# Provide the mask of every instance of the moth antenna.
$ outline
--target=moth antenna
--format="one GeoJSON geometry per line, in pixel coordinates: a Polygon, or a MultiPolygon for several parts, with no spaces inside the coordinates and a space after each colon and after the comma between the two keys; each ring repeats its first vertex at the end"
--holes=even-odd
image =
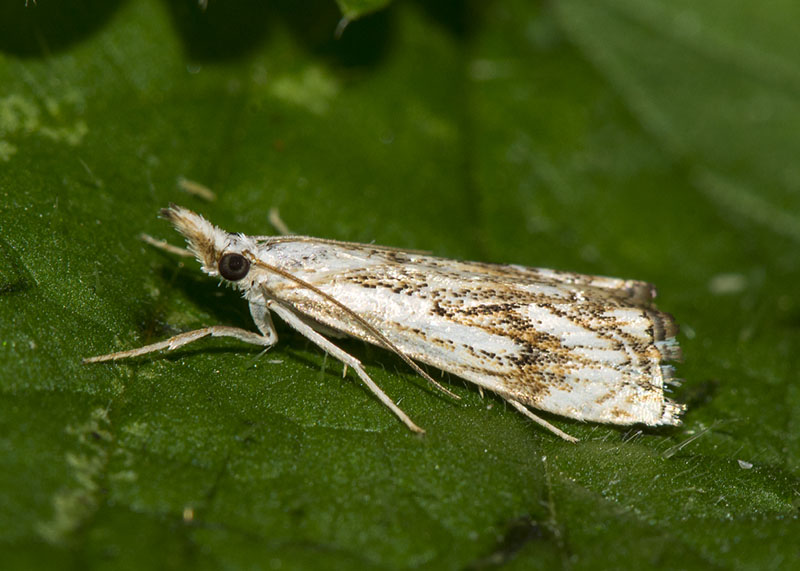
{"type": "Polygon", "coordinates": [[[413,249],[404,249],[388,246],[384,246],[372,243],[349,242],[337,240],[320,238],[310,236],[292,235],[262,236],[252,236],[253,240],[266,242],[270,244],[275,244],[285,242],[303,242],[308,243],[347,246],[358,246],[367,247],[373,250],[384,252],[396,252],[404,254],[423,255],[432,255],[431,250],[413,249]]]}

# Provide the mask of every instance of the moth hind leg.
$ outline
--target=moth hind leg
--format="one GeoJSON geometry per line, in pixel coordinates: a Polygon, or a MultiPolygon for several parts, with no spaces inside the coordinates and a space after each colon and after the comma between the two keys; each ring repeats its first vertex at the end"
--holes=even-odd
{"type": "Polygon", "coordinates": [[[269,300],[266,306],[280,317],[289,325],[324,351],[354,370],[361,380],[378,399],[383,404],[388,408],[413,432],[424,434],[425,430],[415,424],[407,414],[394,403],[391,399],[369,376],[363,368],[359,360],[338,347],[319,333],[301,318],[289,309],[279,303],[269,300]]]}
{"type": "Polygon", "coordinates": [[[510,398],[506,398],[504,399],[525,416],[552,432],[563,439],[569,442],[575,443],[580,440],[562,431],[561,430],[545,420],[539,417],[532,412],[523,404],[510,398]]]}
{"type": "Polygon", "coordinates": [[[225,326],[213,326],[180,334],[165,340],[135,349],[86,358],[82,359],[83,364],[111,361],[136,357],[163,350],[172,351],[208,336],[215,337],[232,337],[244,342],[269,348],[277,342],[277,334],[260,334],[237,328],[225,326]]]}

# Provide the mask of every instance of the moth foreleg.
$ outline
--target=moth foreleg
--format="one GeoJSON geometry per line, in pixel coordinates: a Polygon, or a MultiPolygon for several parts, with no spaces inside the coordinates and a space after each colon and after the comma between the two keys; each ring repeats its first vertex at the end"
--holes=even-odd
{"type": "Polygon", "coordinates": [[[578,439],[562,431],[550,423],[532,413],[525,405],[510,398],[504,399],[520,412],[535,422],[549,430],[563,439],[570,442],[578,442],[578,439]]]}
{"type": "Polygon", "coordinates": [[[232,337],[244,342],[269,348],[277,342],[277,335],[274,331],[261,333],[256,333],[242,329],[225,326],[213,326],[180,334],[160,342],[151,344],[135,349],[82,359],[82,363],[92,363],[131,358],[162,350],[171,351],[208,336],[217,337],[232,337]]]}
{"type": "Polygon", "coordinates": [[[426,432],[414,423],[369,376],[364,370],[360,361],[335,345],[319,333],[289,309],[277,302],[271,300],[267,302],[267,306],[278,315],[289,325],[326,352],[353,369],[373,394],[388,408],[411,430],[418,433],[426,432]]]}
{"type": "Polygon", "coordinates": [[[277,334],[269,311],[265,303],[259,303],[251,301],[249,304],[249,308],[254,322],[263,335],[272,339],[277,343],[277,334]]]}
{"type": "Polygon", "coordinates": [[[157,239],[145,233],[141,233],[139,237],[141,240],[156,248],[166,252],[172,254],[184,257],[194,257],[194,254],[187,249],[171,245],[165,240],[157,239]]]}

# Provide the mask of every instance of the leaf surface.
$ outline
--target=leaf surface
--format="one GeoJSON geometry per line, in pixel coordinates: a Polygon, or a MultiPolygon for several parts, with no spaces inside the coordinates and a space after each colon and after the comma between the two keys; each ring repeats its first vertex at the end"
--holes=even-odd
{"type": "Polygon", "coordinates": [[[73,6],[5,4],[0,19],[0,480],[0,550],[8,568],[312,568],[549,568],[776,569],[799,556],[800,393],[796,380],[800,350],[798,116],[797,7],[788,1],[752,8],[747,3],[583,2],[405,3],[375,11],[387,2],[228,3],[108,2],[84,1],[73,6]],[[336,341],[363,361],[374,378],[428,434],[414,437],[337,363],[279,323],[280,344],[264,356],[231,340],[206,340],[176,352],[110,365],[82,366],[81,357],[135,347],[210,324],[253,328],[244,300],[203,276],[194,262],[182,262],[139,241],[141,231],[179,245],[179,239],[156,212],[171,201],[193,208],[230,231],[269,234],[268,211],[275,206],[293,231],[316,236],[430,250],[447,257],[530,265],[648,280],[660,286],[659,306],[677,316],[685,355],[677,398],[689,404],[684,428],[662,431],[614,428],[547,417],[583,442],[569,446],[455,377],[444,379],[463,399],[457,403],[434,393],[392,354],[356,341],[336,341]],[[181,176],[215,190],[213,203],[180,189],[181,176]],[[332,38],[343,12],[351,21],[338,41],[332,38]]]}

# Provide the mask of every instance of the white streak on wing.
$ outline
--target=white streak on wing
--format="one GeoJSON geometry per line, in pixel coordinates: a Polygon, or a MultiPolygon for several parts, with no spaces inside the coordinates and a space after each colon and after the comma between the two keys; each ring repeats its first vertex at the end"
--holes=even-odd
{"type": "Polygon", "coordinates": [[[579,356],[606,365],[623,365],[628,359],[626,353],[618,350],[610,349],[603,349],[584,347],[574,347],[573,352],[579,356]]]}
{"type": "Polygon", "coordinates": [[[585,367],[578,368],[570,372],[568,376],[572,378],[577,382],[588,382],[592,384],[597,384],[614,383],[619,381],[621,375],[620,371],[611,367],[585,367]]]}
{"type": "Polygon", "coordinates": [[[599,422],[620,422],[620,418],[613,415],[610,411],[626,411],[629,415],[629,421],[643,422],[647,424],[657,424],[662,415],[663,399],[659,394],[653,391],[647,391],[636,385],[628,385],[615,391],[609,391],[609,384],[605,382],[579,382],[573,380],[572,391],[554,390],[542,396],[535,406],[549,411],[570,410],[572,417],[599,422]]]}
{"type": "Polygon", "coordinates": [[[546,307],[531,304],[528,309],[528,317],[537,329],[560,339],[565,346],[571,347],[606,348],[610,347],[610,342],[598,336],[597,333],[582,327],[566,317],[556,315],[546,307]]]}
{"type": "Polygon", "coordinates": [[[636,338],[644,340],[649,340],[646,331],[650,324],[649,320],[646,319],[641,309],[635,308],[617,308],[603,312],[603,316],[614,320],[618,328],[624,333],[636,338]]]}

